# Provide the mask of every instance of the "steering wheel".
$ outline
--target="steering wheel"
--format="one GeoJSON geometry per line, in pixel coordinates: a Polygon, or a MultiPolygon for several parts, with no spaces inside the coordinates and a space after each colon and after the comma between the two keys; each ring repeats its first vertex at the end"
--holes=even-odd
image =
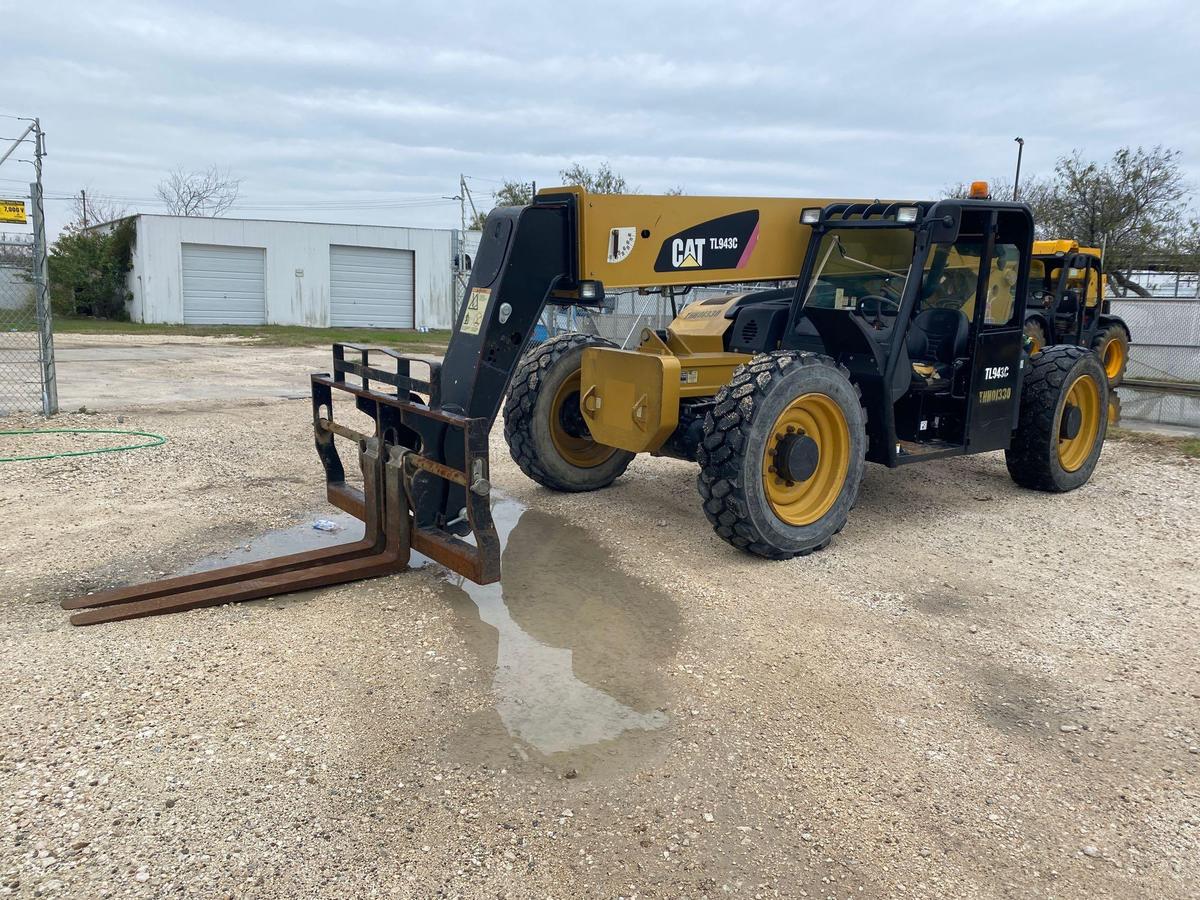
{"type": "Polygon", "coordinates": [[[1031,292],[1031,299],[1034,305],[1045,307],[1050,305],[1052,298],[1052,294],[1046,290],[1036,289],[1031,292]]]}
{"type": "Polygon", "coordinates": [[[855,313],[865,319],[870,319],[871,326],[876,330],[882,330],[885,326],[883,320],[884,316],[895,318],[899,312],[899,302],[884,296],[868,294],[858,298],[855,308],[855,313]],[[868,312],[868,306],[874,306],[874,313],[868,312]]]}

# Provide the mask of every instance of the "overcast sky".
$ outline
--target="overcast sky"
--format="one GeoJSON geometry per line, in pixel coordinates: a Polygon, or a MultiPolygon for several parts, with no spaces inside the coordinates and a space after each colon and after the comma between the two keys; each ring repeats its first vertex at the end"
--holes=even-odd
{"type": "MultiPolygon", "coordinates": [[[[593,165],[606,159],[645,194],[680,186],[690,193],[802,196],[931,196],[947,183],[1013,172],[1017,134],[1026,139],[1024,172],[1047,172],[1072,147],[1103,158],[1120,145],[1161,143],[1181,150],[1190,180],[1200,183],[1200,2],[921,3],[688,2],[508,3],[236,2],[122,3],[3,0],[6,86],[0,113],[40,117],[49,140],[44,183],[52,199],[79,192],[118,198],[130,210],[161,211],[153,189],[169,168],[221,165],[243,179],[241,202],[231,216],[456,227],[458,175],[464,173],[482,208],[501,178],[532,180],[549,187],[571,160],[593,165]]],[[[0,168],[0,194],[30,180],[31,166],[10,161],[0,168]]],[[[55,231],[70,214],[67,200],[53,199],[47,215],[55,231]]],[[[0,137],[18,125],[0,118],[0,137]]]]}

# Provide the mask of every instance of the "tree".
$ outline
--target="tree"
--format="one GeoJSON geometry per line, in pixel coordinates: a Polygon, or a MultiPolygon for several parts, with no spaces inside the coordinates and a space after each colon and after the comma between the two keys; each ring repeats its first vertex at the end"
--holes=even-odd
{"type": "Polygon", "coordinates": [[[1104,248],[1106,269],[1122,291],[1129,290],[1141,296],[1149,296],[1149,291],[1131,280],[1131,268],[1186,254],[1193,243],[1197,227],[1196,219],[1190,214],[1188,186],[1180,167],[1180,152],[1159,146],[1150,149],[1125,147],[1117,150],[1109,162],[1102,164],[1086,160],[1078,150],[1060,159],[1055,168],[1055,188],[1044,216],[1045,226],[1057,235],[1073,237],[1085,245],[1104,248]]]}
{"type": "Polygon", "coordinates": [[[116,201],[99,195],[87,194],[82,192],[73,197],[71,219],[65,227],[78,231],[84,228],[114,222],[129,215],[128,207],[116,201]]]}
{"type": "MultiPolygon", "coordinates": [[[[1069,238],[1104,251],[1104,267],[1119,292],[1131,291],[1145,297],[1150,293],[1130,277],[1134,268],[1164,262],[1194,266],[1200,255],[1200,224],[1190,211],[1188,189],[1179,162],[1180,152],[1157,146],[1150,149],[1121,147],[1106,164],[1089,161],[1077,150],[1059,159],[1050,178],[1029,177],[1021,183],[1018,199],[1032,206],[1038,238],[1069,238]]],[[[996,179],[991,182],[993,198],[1011,198],[1011,180],[996,179]]],[[[949,185],[946,196],[966,197],[966,184],[949,185]]]]}
{"type": "MultiPolygon", "coordinates": [[[[1048,199],[1053,191],[1053,182],[1035,175],[1028,175],[1019,182],[1017,200],[1031,206],[1039,237],[1043,237],[1042,230],[1042,223],[1047,211],[1048,199]]],[[[1011,178],[1001,176],[987,179],[991,198],[995,200],[1008,201],[1013,200],[1013,182],[1011,178]]],[[[959,182],[943,188],[944,195],[949,198],[965,199],[969,197],[971,183],[959,182]]]]}
{"type": "Polygon", "coordinates": [[[156,193],[171,215],[216,217],[230,209],[236,201],[240,191],[241,179],[233,178],[227,169],[223,171],[214,165],[203,171],[186,172],[181,168],[174,169],[156,188],[156,193]]]}
{"type": "Polygon", "coordinates": [[[678,185],[669,188],[663,193],[667,196],[682,196],[686,195],[686,191],[683,186],[678,185]]]}
{"type": "Polygon", "coordinates": [[[615,172],[607,162],[602,162],[594,172],[576,161],[559,173],[564,185],[573,185],[580,186],[590,193],[607,194],[620,194],[637,193],[637,188],[630,188],[623,176],[615,172]]]}
{"type": "MultiPolygon", "coordinates": [[[[637,189],[631,189],[622,175],[616,173],[606,161],[593,172],[578,162],[560,172],[561,184],[568,186],[580,186],[591,193],[614,194],[637,193],[637,189]]],[[[528,182],[505,180],[493,196],[495,206],[525,206],[533,201],[533,182],[528,182]]],[[[468,227],[473,230],[481,230],[487,217],[487,213],[477,212],[471,219],[468,227]]],[[[667,193],[683,193],[681,187],[667,193]]]]}
{"type": "Polygon", "coordinates": [[[130,269],[135,231],[132,219],[126,219],[106,229],[84,231],[64,230],[51,248],[48,259],[49,285],[53,311],[59,316],[84,316],[124,320],[128,318],[126,305],[131,295],[126,282],[130,269]]]}
{"type": "MultiPolygon", "coordinates": [[[[493,194],[494,206],[524,206],[532,202],[533,190],[533,184],[530,182],[506,181],[493,194]]],[[[484,212],[476,212],[468,227],[473,230],[481,230],[488,214],[484,212]]]]}

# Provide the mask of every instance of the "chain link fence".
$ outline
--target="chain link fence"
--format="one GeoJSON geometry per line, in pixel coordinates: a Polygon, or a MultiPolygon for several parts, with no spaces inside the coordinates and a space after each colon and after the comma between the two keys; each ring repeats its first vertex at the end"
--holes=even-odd
{"type": "Polygon", "coordinates": [[[31,193],[32,232],[0,232],[0,416],[25,411],[39,411],[48,416],[57,412],[57,395],[49,303],[46,281],[46,248],[40,191],[35,184],[31,193]]]}
{"type": "Polygon", "coordinates": [[[1123,287],[1117,279],[1109,278],[1113,313],[1123,318],[1130,327],[1132,342],[1125,380],[1120,389],[1123,419],[1194,428],[1200,426],[1200,273],[1185,260],[1165,258],[1121,270],[1125,279],[1139,286],[1149,297],[1123,287]]]}
{"type": "Polygon", "coordinates": [[[29,234],[0,233],[0,414],[41,409],[42,383],[34,269],[35,252],[33,236],[29,234]]]}
{"type": "Polygon", "coordinates": [[[657,330],[666,328],[684,306],[713,297],[771,289],[773,284],[750,285],[725,285],[717,287],[698,287],[672,297],[657,293],[643,294],[633,291],[611,293],[607,296],[612,307],[601,311],[573,307],[561,308],[548,307],[542,318],[541,339],[569,331],[578,331],[607,338],[623,348],[630,349],[638,346],[643,329],[657,330]]]}

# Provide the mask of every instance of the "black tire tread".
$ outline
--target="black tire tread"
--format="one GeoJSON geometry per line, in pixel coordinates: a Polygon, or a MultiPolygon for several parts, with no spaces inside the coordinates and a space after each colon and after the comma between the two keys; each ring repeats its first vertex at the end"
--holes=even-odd
{"type": "MultiPolygon", "coordinates": [[[[511,456],[524,474],[539,484],[551,489],[564,492],[577,492],[595,490],[594,486],[585,486],[565,481],[552,475],[542,466],[532,432],[534,409],[543,377],[564,355],[582,346],[618,348],[616,343],[598,336],[572,332],[552,337],[528,351],[522,358],[512,379],[504,408],[504,434],[511,456]]],[[[633,454],[626,454],[625,462],[607,483],[620,476],[633,458],[633,454]]]]}
{"type": "MultiPolygon", "coordinates": [[[[1031,489],[1052,492],[1062,492],[1055,475],[1052,461],[1057,445],[1057,432],[1054,426],[1059,398],[1069,375],[1079,359],[1094,354],[1088,348],[1072,345],[1053,345],[1030,358],[1028,371],[1023,380],[1017,431],[1005,455],[1008,472],[1017,485],[1031,489]]],[[[1107,419],[1107,397],[1105,393],[1103,416],[1101,440],[1107,419]]]]}
{"type": "MultiPolygon", "coordinates": [[[[747,519],[747,491],[750,486],[742,483],[740,459],[754,421],[756,398],[776,374],[793,365],[832,367],[848,379],[849,371],[828,356],[790,351],[776,351],[758,355],[735,370],[731,380],[716,393],[714,407],[706,416],[703,428],[704,437],[696,455],[701,467],[697,482],[705,514],[717,535],[734,547],[768,559],[779,560],[808,555],[829,546],[829,538],[813,546],[794,551],[784,550],[763,541],[747,519]]],[[[835,526],[834,534],[839,533],[847,523],[845,515],[835,526]]],[[[857,482],[853,487],[855,495],[848,507],[852,506],[859,487],[857,482]]],[[[859,443],[865,456],[866,440],[859,443]]],[[[857,394],[861,399],[861,391],[854,385],[857,394]]]]}

